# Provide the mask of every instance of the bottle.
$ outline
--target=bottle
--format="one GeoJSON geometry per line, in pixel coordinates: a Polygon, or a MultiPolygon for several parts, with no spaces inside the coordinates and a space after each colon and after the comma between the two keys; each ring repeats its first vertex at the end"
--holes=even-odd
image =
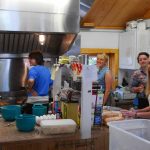
{"type": "Polygon", "coordinates": [[[94,125],[101,125],[102,123],[102,106],[96,106],[94,114],[94,125]]]}
{"type": "Polygon", "coordinates": [[[97,104],[95,104],[94,119],[94,125],[101,125],[102,123],[102,113],[103,99],[103,95],[104,95],[102,91],[100,89],[97,93],[97,99],[95,103],[97,104]]]}
{"type": "Polygon", "coordinates": [[[59,107],[56,113],[56,119],[62,119],[62,113],[60,108],[59,107]]]}
{"type": "Polygon", "coordinates": [[[53,103],[52,101],[50,104],[49,102],[48,114],[51,114],[52,113],[53,103]]]}
{"type": "Polygon", "coordinates": [[[97,94],[98,94],[97,97],[97,104],[95,105],[99,106],[102,106],[103,104],[103,97],[104,95],[102,90],[99,90],[97,94]]]}
{"type": "Polygon", "coordinates": [[[54,112],[57,113],[59,106],[58,96],[56,94],[54,104],[54,112]]]}
{"type": "Polygon", "coordinates": [[[135,99],[134,97],[133,103],[134,109],[138,109],[139,101],[140,100],[136,97],[135,99]]]}

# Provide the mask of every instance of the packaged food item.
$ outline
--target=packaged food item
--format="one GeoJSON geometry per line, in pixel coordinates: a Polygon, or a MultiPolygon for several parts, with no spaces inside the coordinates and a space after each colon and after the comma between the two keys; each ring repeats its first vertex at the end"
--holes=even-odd
{"type": "Polygon", "coordinates": [[[111,122],[112,121],[116,121],[123,120],[125,119],[121,116],[115,116],[117,117],[113,117],[105,118],[105,123],[111,122]]]}
{"type": "Polygon", "coordinates": [[[124,120],[124,117],[123,117],[121,112],[119,111],[104,111],[102,117],[105,125],[106,123],[106,126],[108,122],[113,121],[124,120]]]}
{"type": "Polygon", "coordinates": [[[74,121],[71,119],[58,119],[54,120],[42,120],[40,123],[42,133],[46,135],[53,134],[57,134],[70,133],[74,133],[76,129],[76,125],[75,121],[74,121]]]}

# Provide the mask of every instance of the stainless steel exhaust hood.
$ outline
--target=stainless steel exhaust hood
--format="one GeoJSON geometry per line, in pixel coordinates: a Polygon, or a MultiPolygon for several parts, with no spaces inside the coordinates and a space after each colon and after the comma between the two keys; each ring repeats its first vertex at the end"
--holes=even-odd
{"type": "Polygon", "coordinates": [[[0,0],[0,21],[1,19],[0,28],[0,53],[12,53],[14,54],[27,53],[37,49],[43,51],[44,53],[48,53],[52,55],[59,55],[65,53],[69,49],[75,38],[80,29],[79,22],[80,18],[79,13],[79,0],[0,0]],[[41,34],[46,34],[46,40],[44,45],[40,45],[37,37],[41,34]]]}
{"type": "Polygon", "coordinates": [[[24,87],[26,79],[27,69],[22,58],[25,54],[30,52],[34,50],[40,50],[44,52],[44,56],[53,57],[57,57],[62,54],[66,53],[73,43],[78,33],[80,28],[79,23],[80,16],[79,15],[79,0],[0,0],[0,69],[0,101],[11,100],[7,103],[14,101],[18,99],[22,102],[26,97],[26,91],[24,87]],[[45,42],[39,43],[39,37],[41,34],[45,34],[45,42]]]}
{"type": "Polygon", "coordinates": [[[79,31],[79,0],[0,0],[0,19],[1,21],[0,26],[0,30],[5,31],[17,31],[36,32],[51,32],[56,33],[54,32],[65,33],[78,33],[79,31]]]}

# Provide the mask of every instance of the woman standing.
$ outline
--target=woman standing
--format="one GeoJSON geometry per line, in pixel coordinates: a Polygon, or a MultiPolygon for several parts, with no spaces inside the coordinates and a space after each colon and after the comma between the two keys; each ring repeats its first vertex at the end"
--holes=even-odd
{"type": "Polygon", "coordinates": [[[138,102],[138,108],[141,109],[146,107],[150,105],[149,104],[147,98],[145,94],[145,90],[147,81],[147,69],[149,61],[149,54],[145,52],[142,52],[138,54],[137,60],[140,66],[140,69],[136,70],[133,74],[131,78],[130,85],[132,93],[133,92],[137,94],[136,99],[138,102]]]}
{"type": "MultiPolygon", "coordinates": [[[[142,109],[133,110],[135,109],[133,109],[129,111],[124,111],[121,113],[125,116],[127,116],[137,118],[145,118],[150,119],[150,106],[147,107],[142,109]]],[[[148,70],[148,80],[146,90],[146,97],[147,95],[149,102],[150,100],[150,63],[149,61],[148,70]]]]}
{"type": "Polygon", "coordinates": [[[108,65],[108,56],[105,54],[99,54],[97,55],[97,59],[98,75],[98,81],[102,88],[104,95],[103,101],[103,105],[111,105],[110,94],[112,86],[112,76],[109,69],[107,65],[108,65]]]}

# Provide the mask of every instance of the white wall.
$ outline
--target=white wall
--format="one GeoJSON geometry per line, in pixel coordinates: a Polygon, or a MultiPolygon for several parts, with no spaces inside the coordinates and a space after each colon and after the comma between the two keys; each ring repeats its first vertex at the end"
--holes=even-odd
{"type": "MultiPolygon", "coordinates": [[[[90,30],[82,30],[81,28],[80,32],[81,38],[81,48],[119,48],[119,33],[124,31],[120,30],[98,30],[94,29],[90,30]]],[[[119,70],[119,84],[123,83],[122,82],[122,79],[125,73],[124,71],[119,70]]]]}
{"type": "Polygon", "coordinates": [[[82,28],[80,32],[81,36],[81,48],[118,48],[119,38],[119,33],[123,31],[119,30],[98,30],[94,29],[90,30],[82,30],[82,28]]]}

